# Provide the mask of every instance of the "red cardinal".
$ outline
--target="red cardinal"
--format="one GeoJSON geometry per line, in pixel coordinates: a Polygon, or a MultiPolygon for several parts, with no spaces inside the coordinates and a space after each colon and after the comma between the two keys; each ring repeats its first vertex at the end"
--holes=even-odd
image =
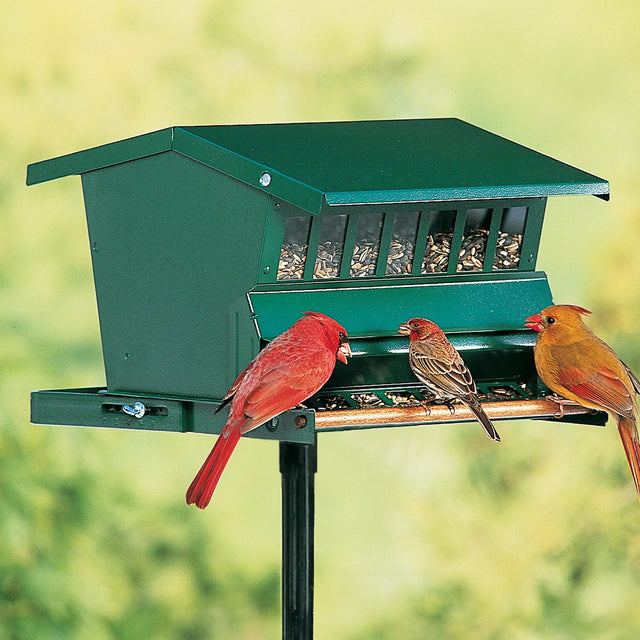
{"type": "Polygon", "coordinates": [[[409,362],[412,370],[417,377],[436,398],[443,400],[448,404],[455,400],[459,400],[473,412],[490,439],[500,442],[500,436],[481,406],[477,396],[477,391],[475,383],[461,356],[436,324],[423,318],[414,318],[399,326],[398,333],[410,336],[409,355],[409,362]]]}
{"type": "Polygon", "coordinates": [[[268,344],[241,373],[232,385],[216,412],[231,401],[229,417],[212,450],[186,492],[186,504],[194,504],[201,509],[207,506],[223,471],[241,435],[258,427],[281,413],[294,407],[313,395],[327,382],[333,371],[337,359],[346,364],[351,353],[345,329],[331,318],[321,313],[305,312],[304,316],[291,327],[268,344]]]}
{"type": "Polygon", "coordinates": [[[563,398],[576,402],[586,407],[607,412],[616,422],[637,491],[640,496],[640,444],[636,425],[638,412],[634,394],[640,393],[640,382],[609,346],[595,335],[583,322],[582,316],[591,312],[581,307],[572,305],[553,305],[526,319],[525,326],[539,333],[534,350],[535,362],[539,377],[549,389],[563,398]]]}

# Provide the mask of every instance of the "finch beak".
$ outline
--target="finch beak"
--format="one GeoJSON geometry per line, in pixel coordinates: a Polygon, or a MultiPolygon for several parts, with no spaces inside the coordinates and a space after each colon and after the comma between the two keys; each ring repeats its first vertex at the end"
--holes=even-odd
{"type": "Polygon", "coordinates": [[[525,320],[525,326],[530,329],[540,333],[543,329],[542,318],[540,314],[536,314],[529,317],[525,320]]]}
{"type": "Polygon", "coordinates": [[[345,364],[347,364],[347,357],[351,357],[352,353],[348,342],[342,342],[339,347],[336,358],[345,364]]]}
{"type": "Polygon", "coordinates": [[[397,333],[404,335],[410,335],[411,331],[407,323],[406,323],[399,325],[397,333]]]}

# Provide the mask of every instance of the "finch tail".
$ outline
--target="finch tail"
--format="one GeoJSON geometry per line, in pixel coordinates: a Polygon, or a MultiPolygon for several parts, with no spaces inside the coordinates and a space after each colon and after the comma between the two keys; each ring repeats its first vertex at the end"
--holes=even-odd
{"type": "Polygon", "coordinates": [[[488,437],[496,442],[500,442],[501,440],[500,436],[489,418],[483,409],[479,401],[474,397],[472,400],[465,403],[470,408],[484,429],[488,437]]]}
{"type": "Polygon", "coordinates": [[[198,508],[203,509],[208,505],[219,480],[225,467],[241,436],[240,424],[229,429],[227,426],[219,436],[214,446],[186,492],[186,504],[195,504],[198,508]]]}
{"type": "Polygon", "coordinates": [[[618,429],[632,475],[636,490],[640,499],[640,444],[636,424],[634,419],[619,416],[617,421],[618,429]]]}

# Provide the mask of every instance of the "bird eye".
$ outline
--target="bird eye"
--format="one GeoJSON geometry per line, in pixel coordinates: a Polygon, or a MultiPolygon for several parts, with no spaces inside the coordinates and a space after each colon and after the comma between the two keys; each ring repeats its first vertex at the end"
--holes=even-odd
{"type": "Polygon", "coordinates": [[[343,332],[339,332],[339,339],[341,343],[347,341],[347,337],[343,332]]]}
{"type": "Polygon", "coordinates": [[[556,320],[552,317],[548,317],[547,320],[547,324],[552,325],[550,324],[554,324],[556,320]]]}

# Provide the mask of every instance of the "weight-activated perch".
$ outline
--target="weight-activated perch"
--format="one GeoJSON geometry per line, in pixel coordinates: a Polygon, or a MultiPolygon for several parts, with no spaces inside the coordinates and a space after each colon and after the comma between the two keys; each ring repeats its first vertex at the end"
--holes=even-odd
{"type": "Polygon", "coordinates": [[[534,350],[535,362],[539,377],[549,389],[563,398],[576,402],[586,407],[607,412],[616,422],[638,495],[640,496],[640,446],[637,428],[638,411],[635,396],[640,390],[640,382],[609,346],[592,332],[583,322],[582,315],[591,313],[582,307],[571,305],[553,305],[526,319],[525,326],[539,333],[534,350]]]}
{"type": "Polygon", "coordinates": [[[258,427],[279,414],[296,406],[317,392],[327,381],[334,370],[336,359],[346,364],[351,352],[345,329],[331,318],[321,313],[305,312],[304,316],[291,327],[268,344],[235,380],[216,412],[231,401],[231,407],[228,419],[212,450],[186,492],[186,504],[193,504],[202,509],[207,506],[223,471],[242,434],[258,427]]]}
{"type": "Polygon", "coordinates": [[[471,409],[490,439],[500,442],[500,436],[479,402],[475,383],[461,356],[436,324],[423,318],[414,318],[399,326],[398,332],[410,337],[409,354],[409,362],[412,370],[416,376],[434,396],[448,404],[455,400],[458,400],[471,409]]]}

